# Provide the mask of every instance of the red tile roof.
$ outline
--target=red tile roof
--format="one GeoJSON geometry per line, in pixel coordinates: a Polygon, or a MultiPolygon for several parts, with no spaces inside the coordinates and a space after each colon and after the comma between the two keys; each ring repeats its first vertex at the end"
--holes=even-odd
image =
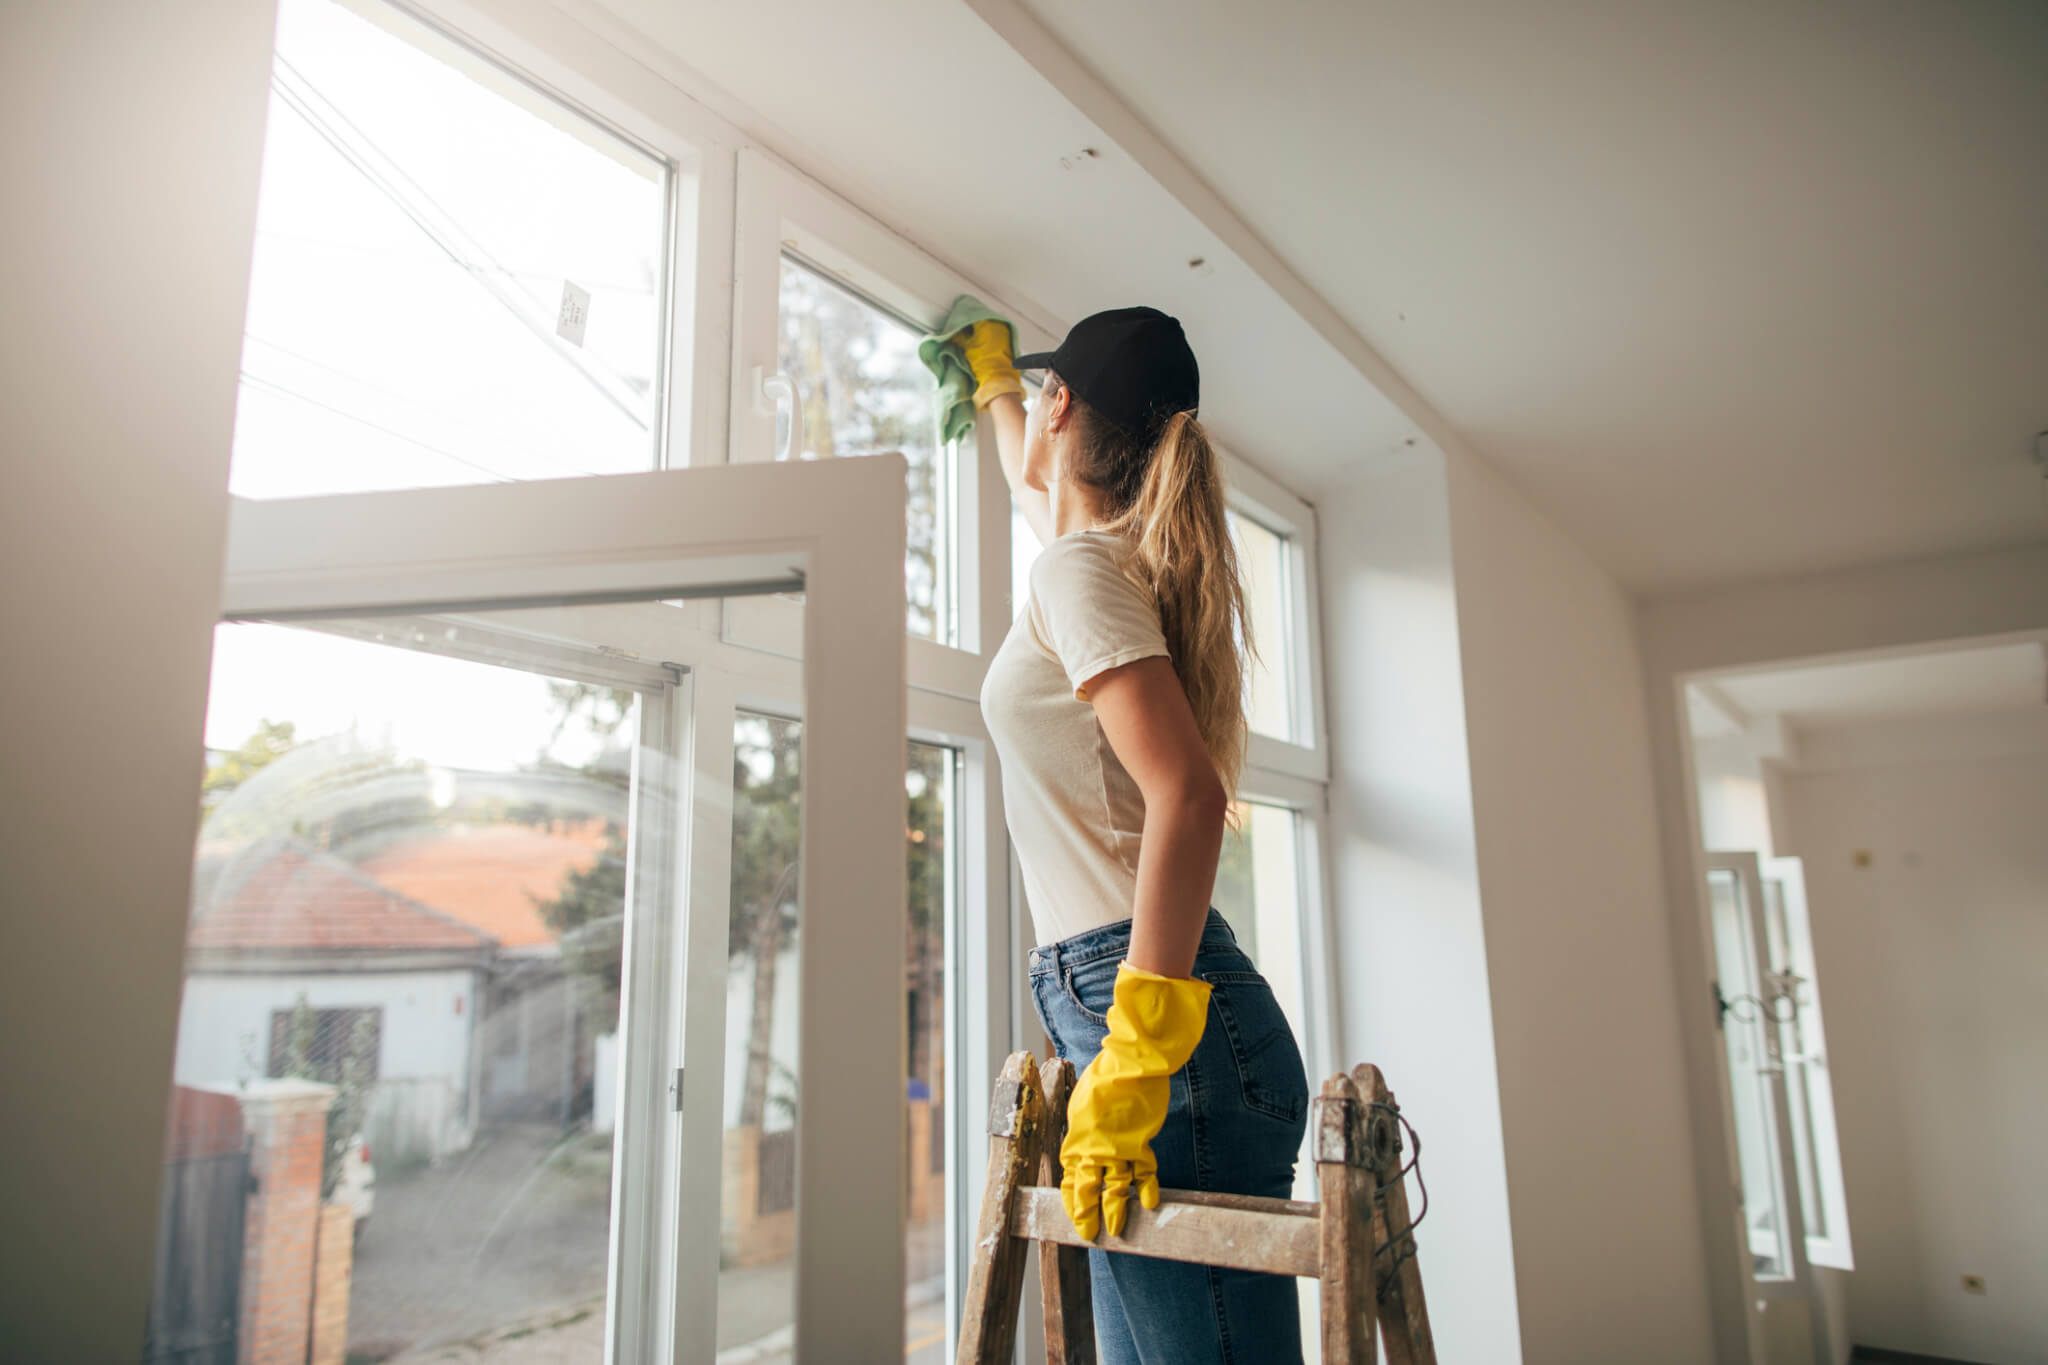
{"type": "Polygon", "coordinates": [[[507,949],[555,943],[557,937],[544,923],[534,901],[557,896],[567,873],[588,869],[601,854],[606,844],[605,822],[591,820],[544,829],[514,824],[489,824],[451,830],[397,845],[364,861],[363,870],[385,885],[488,934],[507,949]]]}
{"type": "Polygon", "coordinates": [[[197,908],[187,943],[192,949],[288,950],[473,950],[494,944],[491,935],[422,905],[338,859],[296,842],[284,842],[231,887],[221,886],[210,903],[197,908]]]}

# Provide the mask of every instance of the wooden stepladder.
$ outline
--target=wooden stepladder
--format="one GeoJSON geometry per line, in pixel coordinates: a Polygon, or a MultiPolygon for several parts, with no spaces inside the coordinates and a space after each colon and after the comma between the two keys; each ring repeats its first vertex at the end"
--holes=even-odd
{"type": "MultiPolygon", "coordinates": [[[[1405,1191],[1400,1114],[1378,1068],[1363,1065],[1325,1081],[1311,1118],[1320,1197],[1317,1203],[1164,1189],[1159,1210],[1145,1211],[1134,1202],[1124,1236],[1099,1238],[1101,1249],[1320,1280],[1323,1365],[1376,1365],[1375,1327],[1384,1324],[1387,1365],[1436,1365],[1405,1191]]],[[[957,1356],[958,1365],[1009,1365],[1013,1355],[1029,1243],[1039,1243],[1047,1365],[1095,1365],[1093,1322],[1086,1249],[1061,1203],[1059,1153],[1075,1071],[1069,1062],[1011,1054],[991,1100],[990,1163],[974,1243],[957,1356]]]]}

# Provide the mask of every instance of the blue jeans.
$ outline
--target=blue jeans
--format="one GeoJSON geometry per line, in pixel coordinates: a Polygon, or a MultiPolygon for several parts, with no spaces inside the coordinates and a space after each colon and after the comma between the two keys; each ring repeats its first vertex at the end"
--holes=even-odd
{"type": "MultiPolygon", "coordinates": [[[[1167,1118],[1152,1145],[1162,1187],[1289,1198],[1306,1124],[1308,1086],[1298,1046],[1270,988],[1237,943],[1222,915],[1210,910],[1191,974],[1213,986],[1203,1037],[1187,1066],[1172,1077],[1167,1118]]],[[[1301,1350],[1297,1289],[1291,1278],[1090,1250],[1091,1284],[1100,1365],[1223,1365],[1233,1362],[1300,1362],[1301,1350]]],[[[1037,1013],[1058,1055],[1083,1070],[1101,1050],[1117,971],[1130,943],[1129,920],[1032,949],[1029,975],[1037,1013]]]]}

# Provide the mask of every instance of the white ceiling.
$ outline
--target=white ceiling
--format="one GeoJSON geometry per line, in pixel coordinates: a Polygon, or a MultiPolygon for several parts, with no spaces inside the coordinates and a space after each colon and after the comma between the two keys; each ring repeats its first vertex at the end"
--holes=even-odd
{"type": "Polygon", "coordinates": [[[1843,726],[1871,720],[1934,715],[2039,710],[2048,705],[2048,645],[2029,641],[1989,647],[1960,649],[1895,658],[1855,661],[1720,677],[1707,685],[1720,694],[1720,706],[1708,702],[1693,688],[1688,691],[1696,736],[1727,732],[1731,705],[1737,721],[1781,716],[1801,732],[1843,726]]]}
{"type": "MultiPolygon", "coordinates": [[[[2048,487],[2028,454],[2048,419],[2048,4],[1943,0],[1820,6],[1493,1],[1245,4],[1221,0],[1023,0],[1028,9],[1142,118],[1455,428],[1638,592],[2048,537],[2048,487]]],[[[1417,431],[1255,274],[959,0],[603,0],[613,10],[761,116],[756,129],[835,188],[968,271],[1042,307],[1050,321],[1143,299],[1183,315],[1204,361],[1205,414],[1235,448],[1311,499],[1417,431]],[[1082,172],[1059,164],[1082,145],[1105,153],[1082,172]]]]}

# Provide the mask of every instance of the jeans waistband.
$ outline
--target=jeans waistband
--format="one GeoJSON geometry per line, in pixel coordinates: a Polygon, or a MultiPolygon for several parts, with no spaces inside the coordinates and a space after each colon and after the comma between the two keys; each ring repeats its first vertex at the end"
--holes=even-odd
{"type": "MultiPolygon", "coordinates": [[[[1123,956],[1128,949],[1133,921],[1125,920],[1085,931],[1056,942],[1031,948],[1028,958],[1029,972],[1033,975],[1056,971],[1111,956],[1123,956]]],[[[1197,951],[1235,949],[1238,943],[1225,918],[1212,906],[1207,915],[1197,951]]]]}

